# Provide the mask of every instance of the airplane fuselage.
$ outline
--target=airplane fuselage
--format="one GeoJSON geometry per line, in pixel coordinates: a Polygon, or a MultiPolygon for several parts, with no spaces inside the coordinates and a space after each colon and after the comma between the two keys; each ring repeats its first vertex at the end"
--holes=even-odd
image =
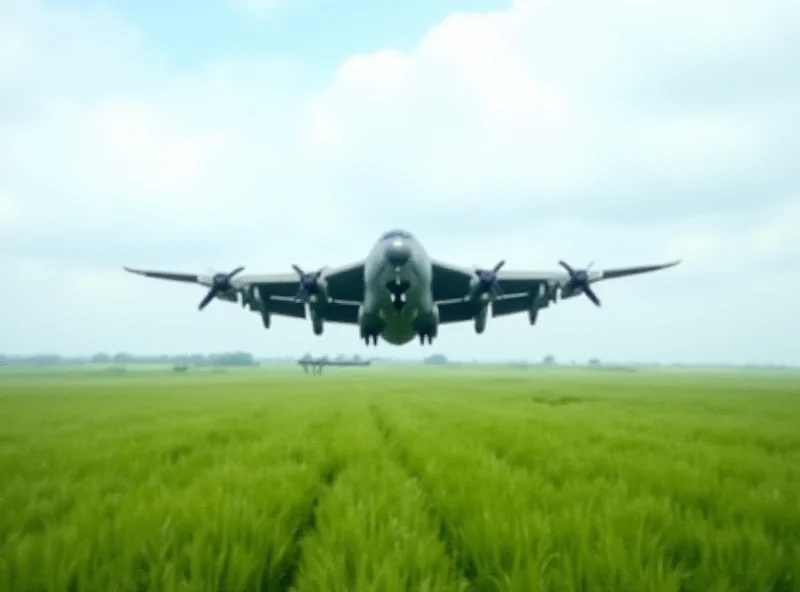
{"type": "Polygon", "coordinates": [[[386,234],[374,245],[365,262],[365,294],[359,321],[362,337],[366,339],[380,337],[390,344],[403,345],[418,336],[426,336],[430,340],[436,335],[438,327],[438,315],[432,294],[432,266],[430,258],[422,245],[411,235],[402,231],[395,231],[386,234]]]}

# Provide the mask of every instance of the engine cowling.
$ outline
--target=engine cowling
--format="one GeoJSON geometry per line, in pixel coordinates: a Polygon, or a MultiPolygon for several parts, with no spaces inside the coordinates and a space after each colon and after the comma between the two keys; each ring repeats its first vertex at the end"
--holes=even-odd
{"type": "Polygon", "coordinates": [[[434,337],[438,336],[438,329],[440,321],[439,308],[435,303],[431,310],[426,314],[419,317],[415,323],[415,329],[419,334],[434,337]]]}
{"type": "Polygon", "coordinates": [[[358,322],[361,339],[366,338],[367,336],[379,334],[383,327],[379,315],[365,310],[363,305],[360,305],[358,312],[358,322]]]}
{"type": "Polygon", "coordinates": [[[323,334],[324,330],[324,317],[312,309],[311,314],[312,326],[314,334],[318,336],[323,334]]]}
{"type": "Polygon", "coordinates": [[[218,292],[215,296],[215,298],[221,300],[231,302],[238,302],[238,291],[234,290],[230,290],[225,292],[218,292]]]}
{"type": "Polygon", "coordinates": [[[549,293],[548,289],[544,284],[540,284],[535,294],[533,294],[531,305],[529,309],[529,321],[531,325],[535,324],[537,319],[538,313],[540,309],[546,307],[549,299],[549,293]]]}
{"type": "Polygon", "coordinates": [[[432,335],[437,337],[438,333],[438,329],[440,322],[440,317],[438,305],[434,304],[432,314],[433,317],[432,322],[432,335]]]}
{"type": "Polygon", "coordinates": [[[241,296],[242,307],[248,306],[251,311],[259,312],[265,329],[269,329],[271,325],[271,316],[265,304],[261,298],[260,292],[251,285],[242,291],[241,296]]]}
{"type": "Polygon", "coordinates": [[[476,334],[480,334],[484,332],[486,326],[488,315],[488,306],[484,306],[474,317],[474,326],[476,334]]]}

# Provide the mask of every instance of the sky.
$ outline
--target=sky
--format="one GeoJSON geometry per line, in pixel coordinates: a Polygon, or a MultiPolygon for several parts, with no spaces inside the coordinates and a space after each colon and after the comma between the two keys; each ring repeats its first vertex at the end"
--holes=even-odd
{"type": "Polygon", "coordinates": [[[438,352],[458,359],[539,359],[546,355],[578,360],[800,364],[800,173],[798,168],[800,105],[800,9],[795,0],[690,1],[620,0],[403,0],[210,0],[206,2],[135,0],[0,0],[0,353],[54,352],[71,355],[121,351],[144,354],[246,350],[260,356],[345,353],[416,358],[438,352]],[[485,267],[505,258],[506,269],[558,270],[558,259],[599,269],[682,259],[681,265],[666,271],[596,284],[602,308],[578,297],[543,310],[533,328],[524,314],[490,320],[484,335],[475,335],[472,323],[443,326],[434,345],[365,347],[355,326],[327,325],[324,337],[314,337],[310,322],[276,317],[266,332],[258,315],[222,301],[197,311],[204,288],[140,278],[121,270],[126,266],[202,273],[244,265],[252,273],[289,272],[293,263],[312,269],[360,260],[383,231],[399,226],[413,232],[436,259],[485,267]]]}

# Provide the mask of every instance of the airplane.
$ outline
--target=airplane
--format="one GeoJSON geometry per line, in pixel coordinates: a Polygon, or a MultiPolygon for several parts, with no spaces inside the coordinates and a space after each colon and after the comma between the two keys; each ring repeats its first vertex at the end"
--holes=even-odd
{"type": "Polygon", "coordinates": [[[272,315],[302,319],[310,317],[313,333],[321,337],[326,322],[358,326],[360,338],[367,344],[377,345],[379,338],[390,345],[403,346],[418,337],[420,344],[433,344],[441,325],[473,320],[476,334],[484,333],[490,308],[493,317],[527,312],[531,326],[536,323],[538,312],[559,300],[584,295],[598,307],[601,303],[591,286],[596,282],[660,270],[678,265],[680,260],[661,264],[593,271],[590,264],[586,269],[575,269],[562,260],[558,262],[565,271],[503,271],[504,260],[489,269],[464,267],[432,258],[417,238],[406,230],[396,229],[381,235],[364,259],[332,268],[324,267],[316,271],[306,272],[297,265],[292,265],[295,274],[239,275],[245,267],[238,267],[230,272],[205,275],[138,269],[123,267],[125,271],[147,277],[201,285],[210,289],[197,307],[202,311],[213,299],[239,303],[260,314],[265,329],[270,329],[272,315]]]}
{"type": "Polygon", "coordinates": [[[342,359],[336,359],[332,360],[325,356],[315,359],[309,356],[306,356],[297,361],[307,375],[311,367],[311,374],[322,374],[323,367],[328,366],[341,366],[345,367],[362,366],[367,366],[371,365],[371,360],[351,359],[353,360],[342,359]]]}

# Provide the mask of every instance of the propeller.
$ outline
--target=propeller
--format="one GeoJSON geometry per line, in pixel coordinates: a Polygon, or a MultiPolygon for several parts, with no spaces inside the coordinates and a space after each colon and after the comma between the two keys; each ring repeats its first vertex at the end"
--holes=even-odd
{"type": "Polygon", "coordinates": [[[231,289],[231,281],[235,275],[236,275],[245,269],[241,266],[228,273],[216,273],[212,275],[211,283],[211,287],[209,291],[200,303],[198,309],[202,311],[211,301],[216,296],[220,293],[224,293],[231,289]]]}
{"type": "Polygon", "coordinates": [[[480,292],[490,292],[496,297],[502,296],[503,292],[497,280],[497,274],[501,268],[505,265],[505,261],[501,260],[493,268],[488,270],[484,269],[476,269],[475,274],[478,280],[472,289],[468,298],[476,296],[480,292]]]}
{"type": "Polygon", "coordinates": [[[582,292],[597,306],[601,306],[600,301],[590,286],[588,272],[593,264],[593,262],[589,264],[585,270],[577,269],[579,270],[574,269],[565,262],[563,261],[559,261],[560,265],[565,268],[570,277],[570,286],[582,292]]]}
{"type": "Polygon", "coordinates": [[[323,291],[319,281],[324,270],[319,270],[315,272],[306,273],[297,265],[293,263],[292,267],[299,277],[299,282],[300,286],[298,292],[295,297],[295,301],[299,301],[307,302],[312,295],[320,295],[323,291]]]}

